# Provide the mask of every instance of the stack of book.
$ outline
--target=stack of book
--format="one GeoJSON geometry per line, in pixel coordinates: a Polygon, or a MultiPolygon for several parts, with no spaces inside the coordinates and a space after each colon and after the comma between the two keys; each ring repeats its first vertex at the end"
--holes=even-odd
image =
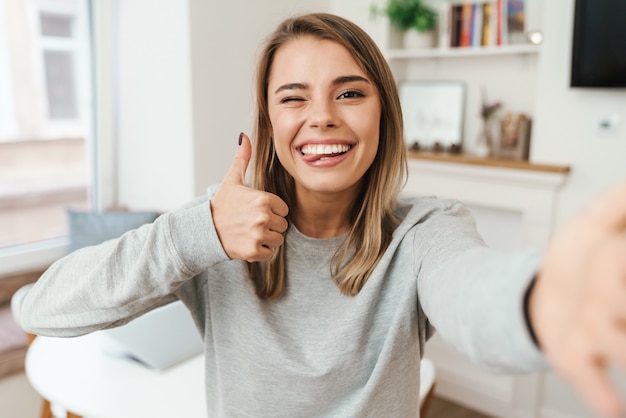
{"type": "Polygon", "coordinates": [[[525,21],[524,0],[484,0],[472,2],[447,3],[442,6],[439,25],[440,35],[440,47],[489,47],[513,44],[523,42],[525,21]]]}

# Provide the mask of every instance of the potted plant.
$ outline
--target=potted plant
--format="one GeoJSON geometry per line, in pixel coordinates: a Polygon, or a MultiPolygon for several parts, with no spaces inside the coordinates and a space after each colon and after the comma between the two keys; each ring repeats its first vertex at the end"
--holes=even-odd
{"type": "Polygon", "coordinates": [[[432,47],[434,44],[434,31],[437,21],[437,15],[435,11],[429,7],[421,0],[389,0],[385,8],[379,11],[374,9],[378,14],[382,14],[388,17],[392,26],[404,34],[404,45],[406,48],[423,47],[432,47]]]}

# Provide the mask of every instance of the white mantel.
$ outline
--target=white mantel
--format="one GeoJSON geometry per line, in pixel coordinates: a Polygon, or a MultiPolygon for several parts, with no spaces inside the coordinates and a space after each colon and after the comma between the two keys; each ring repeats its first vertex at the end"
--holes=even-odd
{"type": "MultiPolygon", "coordinates": [[[[478,228],[488,244],[496,248],[511,249],[522,247],[544,247],[553,231],[556,195],[567,179],[569,167],[538,165],[523,162],[481,159],[464,156],[419,153],[410,155],[408,180],[403,194],[412,196],[429,195],[457,199],[464,203],[474,214],[478,228]]],[[[426,355],[434,360],[437,370],[437,381],[436,392],[440,395],[488,414],[500,417],[531,418],[544,417],[540,403],[543,375],[539,374],[512,377],[492,375],[479,369],[448,346],[437,335],[427,344],[426,355]]]]}
{"type": "Polygon", "coordinates": [[[460,156],[453,156],[422,154],[412,154],[413,158],[409,158],[409,174],[404,193],[416,195],[436,195],[441,197],[458,199],[467,205],[499,211],[517,212],[522,215],[523,231],[523,243],[527,246],[542,246],[546,244],[552,231],[556,193],[566,180],[569,172],[569,167],[538,165],[520,162],[482,159],[460,156]]]}

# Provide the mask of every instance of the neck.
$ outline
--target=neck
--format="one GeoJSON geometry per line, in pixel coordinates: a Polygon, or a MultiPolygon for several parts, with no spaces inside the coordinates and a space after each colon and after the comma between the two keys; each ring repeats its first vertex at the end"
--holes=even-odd
{"type": "Polygon", "coordinates": [[[349,215],[355,198],[348,196],[341,197],[320,195],[314,196],[308,193],[297,192],[297,207],[295,211],[292,211],[291,220],[301,233],[307,236],[314,238],[331,238],[342,234],[348,232],[351,227],[349,215]]]}

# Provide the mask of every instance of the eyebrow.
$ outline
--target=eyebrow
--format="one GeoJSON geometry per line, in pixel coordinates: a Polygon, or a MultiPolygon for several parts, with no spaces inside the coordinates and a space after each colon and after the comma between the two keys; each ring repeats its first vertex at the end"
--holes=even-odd
{"type": "MultiPolygon", "coordinates": [[[[332,81],[332,85],[335,86],[347,83],[354,82],[365,82],[369,84],[370,82],[367,78],[357,75],[350,75],[348,76],[342,76],[338,77],[332,81]]],[[[275,90],[274,94],[278,93],[285,90],[303,90],[308,88],[308,85],[305,83],[288,83],[281,86],[275,90]]]]}

